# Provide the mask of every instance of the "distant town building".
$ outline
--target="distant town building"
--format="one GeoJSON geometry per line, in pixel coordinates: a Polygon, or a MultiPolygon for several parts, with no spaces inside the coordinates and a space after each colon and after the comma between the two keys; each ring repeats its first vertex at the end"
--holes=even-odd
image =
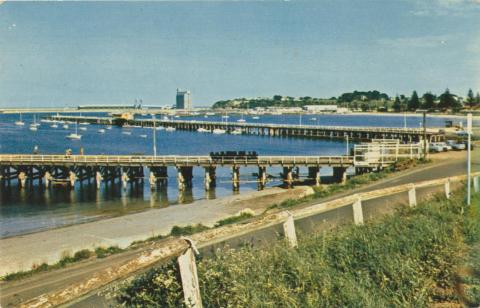
{"type": "Polygon", "coordinates": [[[190,91],[184,91],[177,88],[176,101],[176,109],[180,109],[191,110],[192,108],[192,102],[191,95],[190,91]]]}
{"type": "Polygon", "coordinates": [[[140,109],[141,107],[142,106],[138,104],[128,105],[117,105],[111,104],[113,105],[81,105],[77,106],[78,111],[79,110],[86,109],[100,109],[105,110],[109,109],[113,110],[132,109],[140,109]]]}
{"type": "Polygon", "coordinates": [[[302,107],[307,111],[310,112],[337,112],[337,108],[339,108],[335,105],[306,105],[302,107]]]}

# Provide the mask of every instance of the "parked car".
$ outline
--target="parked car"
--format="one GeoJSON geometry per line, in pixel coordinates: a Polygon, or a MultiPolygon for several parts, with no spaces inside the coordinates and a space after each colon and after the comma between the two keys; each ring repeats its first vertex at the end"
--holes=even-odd
{"type": "Polygon", "coordinates": [[[452,147],[444,142],[438,142],[434,143],[430,143],[430,151],[433,152],[442,152],[452,150],[452,147]]]}
{"type": "Polygon", "coordinates": [[[438,152],[436,153],[443,152],[445,150],[443,145],[442,145],[439,143],[430,143],[429,146],[429,151],[432,152],[438,152]]]}
{"type": "Polygon", "coordinates": [[[466,149],[466,145],[463,143],[458,142],[454,140],[447,140],[447,145],[452,146],[450,147],[454,150],[464,150],[466,149]]]}

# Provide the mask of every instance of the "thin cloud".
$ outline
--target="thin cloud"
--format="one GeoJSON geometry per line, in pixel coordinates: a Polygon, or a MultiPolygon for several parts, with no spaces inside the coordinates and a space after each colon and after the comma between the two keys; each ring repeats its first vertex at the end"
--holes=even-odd
{"type": "Polygon", "coordinates": [[[441,16],[450,15],[461,16],[470,12],[480,11],[480,0],[431,0],[427,1],[423,0],[411,0],[413,4],[414,8],[410,13],[416,16],[441,16]]]}
{"type": "Polygon", "coordinates": [[[384,38],[377,41],[381,45],[394,48],[431,48],[443,46],[449,43],[449,36],[423,36],[421,37],[412,37],[390,38],[384,38]]]}

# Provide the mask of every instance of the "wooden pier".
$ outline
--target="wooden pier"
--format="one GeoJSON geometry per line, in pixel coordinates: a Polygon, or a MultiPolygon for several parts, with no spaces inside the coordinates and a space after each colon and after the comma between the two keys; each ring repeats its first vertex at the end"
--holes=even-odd
{"type": "Polygon", "coordinates": [[[58,121],[85,122],[92,124],[149,127],[171,127],[179,130],[196,131],[201,128],[211,132],[215,129],[222,129],[229,133],[236,131],[242,134],[268,136],[303,137],[329,139],[347,139],[360,141],[366,141],[374,139],[397,139],[406,143],[419,142],[423,140],[425,135],[428,142],[437,142],[445,139],[445,134],[438,129],[427,129],[425,133],[423,129],[411,128],[405,128],[338,126],[300,125],[284,124],[253,123],[204,121],[188,120],[155,120],[155,125],[153,119],[141,119],[125,120],[117,118],[107,117],[67,116],[47,116],[46,119],[58,121]]]}
{"type": "MultiPolygon", "coordinates": [[[[39,185],[63,184],[74,188],[77,182],[94,182],[98,188],[103,183],[120,181],[125,189],[128,184],[142,184],[147,179],[152,190],[157,186],[167,185],[168,177],[167,168],[172,167],[176,169],[178,186],[181,191],[192,185],[193,167],[205,168],[204,185],[206,191],[216,185],[216,167],[227,167],[231,169],[233,190],[239,189],[240,181],[240,167],[258,166],[258,182],[259,189],[263,189],[267,181],[267,167],[283,167],[283,180],[286,186],[291,186],[298,176],[298,167],[308,167],[309,178],[318,185],[320,184],[320,167],[332,167],[334,171],[334,177],[339,182],[344,182],[346,178],[346,169],[354,165],[354,158],[350,156],[283,156],[229,157],[213,158],[209,156],[145,156],[123,155],[14,155],[2,154],[0,158],[0,180],[3,186],[10,186],[13,180],[21,187],[33,186],[36,181],[39,185]],[[149,176],[145,177],[146,168],[149,176]]],[[[378,167],[378,164],[369,166],[362,166],[362,172],[378,167]]]]}

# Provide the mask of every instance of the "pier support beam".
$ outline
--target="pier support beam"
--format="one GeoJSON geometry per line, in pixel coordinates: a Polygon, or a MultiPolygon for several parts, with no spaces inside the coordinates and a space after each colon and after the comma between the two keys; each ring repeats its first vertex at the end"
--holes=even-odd
{"type": "Polygon", "coordinates": [[[267,177],[266,168],[265,166],[260,166],[258,169],[258,186],[259,190],[262,190],[265,186],[267,181],[267,177]]]}
{"type": "Polygon", "coordinates": [[[205,178],[204,182],[205,190],[208,191],[209,191],[211,187],[215,187],[216,185],[216,168],[214,167],[205,167],[205,178]]]}
{"type": "Polygon", "coordinates": [[[293,184],[293,176],[292,167],[284,167],[283,170],[283,178],[284,184],[285,184],[287,188],[291,188],[293,184]]]}
{"type": "Polygon", "coordinates": [[[166,186],[168,182],[168,176],[167,167],[163,166],[159,167],[151,167],[150,170],[150,184],[153,190],[153,186],[157,185],[166,186]],[[152,183],[152,181],[154,178],[156,182],[152,183]]]}
{"type": "Polygon", "coordinates": [[[73,189],[75,188],[75,183],[77,179],[77,177],[74,171],[69,171],[69,178],[70,188],[73,189]]]}
{"type": "Polygon", "coordinates": [[[26,183],[26,179],[27,177],[24,171],[20,171],[22,172],[19,172],[18,177],[18,181],[20,188],[24,188],[26,183]]]}
{"type": "Polygon", "coordinates": [[[51,172],[46,171],[43,178],[44,178],[45,182],[45,187],[48,188],[50,184],[50,182],[52,178],[51,174],[49,173],[51,172]]]}
{"type": "Polygon", "coordinates": [[[236,166],[232,166],[232,180],[233,190],[237,191],[238,189],[239,191],[240,183],[240,167],[236,166]]]}
{"type": "Polygon", "coordinates": [[[178,189],[183,191],[186,187],[190,187],[192,186],[193,172],[193,167],[177,167],[177,175],[178,189]]]}
{"type": "Polygon", "coordinates": [[[293,177],[296,181],[297,180],[300,178],[300,168],[298,167],[296,167],[294,168],[293,177]]]}
{"type": "Polygon", "coordinates": [[[156,185],[157,181],[157,179],[155,175],[152,171],[150,171],[149,176],[149,181],[150,189],[153,191],[156,185]]]}
{"type": "Polygon", "coordinates": [[[129,178],[127,172],[124,171],[122,174],[121,178],[122,184],[123,189],[126,190],[127,188],[127,184],[129,180],[129,178]]]}
{"type": "Polygon", "coordinates": [[[314,182],[316,186],[320,186],[321,182],[320,173],[320,167],[309,167],[308,170],[309,175],[309,179],[312,179],[314,182]]]}
{"type": "Polygon", "coordinates": [[[335,181],[344,185],[347,179],[346,168],[344,167],[333,167],[333,176],[335,181]]]}
{"type": "Polygon", "coordinates": [[[95,176],[95,180],[96,188],[99,189],[100,189],[101,183],[103,179],[101,172],[97,171],[96,170],[95,176]]]}

